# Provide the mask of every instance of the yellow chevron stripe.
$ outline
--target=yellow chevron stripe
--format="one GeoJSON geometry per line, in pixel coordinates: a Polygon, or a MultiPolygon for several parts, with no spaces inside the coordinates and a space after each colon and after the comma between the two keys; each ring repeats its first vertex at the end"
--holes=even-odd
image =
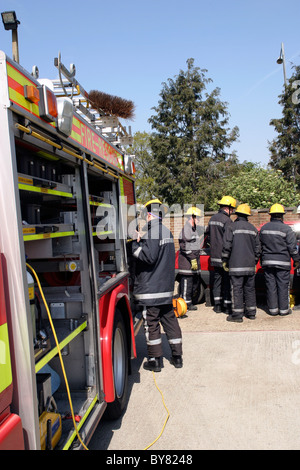
{"type": "Polygon", "coordinates": [[[12,382],[11,362],[10,357],[9,343],[7,323],[5,323],[0,326],[0,393],[6,389],[12,382]]]}

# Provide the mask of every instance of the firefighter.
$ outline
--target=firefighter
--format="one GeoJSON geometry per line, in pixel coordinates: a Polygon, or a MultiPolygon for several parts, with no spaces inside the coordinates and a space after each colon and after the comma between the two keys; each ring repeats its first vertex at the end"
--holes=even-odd
{"type": "Polygon", "coordinates": [[[192,304],[193,290],[193,286],[200,284],[200,275],[201,271],[200,264],[200,237],[199,226],[201,214],[201,210],[196,207],[192,207],[187,210],[186,215],[188,218],[179,236],[179,243],[180,249],[178,259],[178,271],[180,275],[180,295],[185,301],[189,310],[197,310],[197,306],[192,304]]]}
{"type": "Polygon", "coordinates": [[[289,288],[290,280],[291,258],[293,259],[295,271],[299,266],[300,259],[297,247],[296,237],[291,227],[285,224],[283,220],[285,212],[284,207],[280,204],[273,204],[270,209],[270,222],[263,225],[260,231],[260,238],[262,250],[261,257],[261,264],[264,271],[264,276],[266,285],[268,313],[274,316],[279,314],[283,316],[292,313],[289,304],[289,288]]]}
{"type": "Polygon", "coordinates": [[[236,205],[236,200],[230,196],[223,196],[221,200],[218,203],[220,207],[219,211],[210,218],[207,229],[207,233],[209,238],[211,256],[210,258],[210,262],[214,269],[212,273],[212,288],[214,304],[214,311],[217,313],[221,313],[223,308],[223,312],[230,314],[231,312],[231,303],[230,280],[228,273],[223,269],[222,262],[223,236],[227,225],[233,223],[230,217],[236,205]]]}
{"type": "Polygon", "coordinates": [[[136,260],[134,287],[133,291],[135,300],[143,309],[144,328],[147,346],[148,359],[143,366],[146,370],[157,372],[161,371],[161,358],[163,354],[160,327],[160,323],[166,334],[172,354],[170,362],[177,368],[181,368],[183,364],[182,359],[182,333],[172,305],[175,277],[175,251],[173,235],[162,223],[162,219],[166,213],[166,207],[157,198],[146,203],[144,207],[144,214],[148,224],[146,233],[141,237],[137,231],[137,237],[132,244],[133,255],[136,260]]]}
{"type": "Polygon", "coordinates": [[[258,230],[248,221],[248,217],[251,216],[251,210],[248,204],[240,204],[235,211],[237,218],[232,224],[228,224],[224,236],[224,243],[222,252],[223,268],[229,272],[232,288],[232,314],[227,317],[227,321],[243,322],[243,316],[251,319],[255,319],[256,313],[256,302],[255,279],[256,265],[259,259],[261,250],[258,230]]]}

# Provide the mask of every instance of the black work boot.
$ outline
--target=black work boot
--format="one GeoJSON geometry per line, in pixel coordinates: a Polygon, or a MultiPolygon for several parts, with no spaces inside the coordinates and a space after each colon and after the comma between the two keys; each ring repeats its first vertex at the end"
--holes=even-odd
{"type": "Polygon", "coordinates": [[[190,311],[196,311],[197,310],[197,306],[192,304],[189,305],[187,310],[190,311]]]}
{"type": "Polygon", "coordinates": [[[170,360],[170,363],[176,368],[182,368],[183,365],[182,356],[172,356],[170,360]]]}
{"type": "Polygon", "coordinates": [[[236,322],[240,323],[243,322],[243,318],[235,316],[230,315],[228,316],[227,316],[226,320],[230,322],[236,322]]]}
{"type": "Polygon", "coordinates": [[[155,372],[160,372],[161,370],[160,358],[159,357],[157,358],[151,358],[143,364],[144,369],[147,370],[155,372]]]}

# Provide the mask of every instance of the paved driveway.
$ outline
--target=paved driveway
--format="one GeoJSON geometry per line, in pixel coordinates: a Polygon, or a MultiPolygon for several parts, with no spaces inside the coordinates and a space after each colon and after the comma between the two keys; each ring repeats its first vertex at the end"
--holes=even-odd
{"type": "Polygon", "coordinates": [[[300,449],[300,310],[286,317],[269,317],[262,308],[258,310],[257,319],[253,321],[246,319],[240,324],[228,323],[224,314],[215,314],[212,309],[201,304],[196,311],[189,313],[188,317],[179,319],[183,333],[184,365],[183,369],[176,369],[167,361],[170,355],[167,342],[164,335],[164,367],[160,373],[147,372],[141,367],[147,352],[142,328],[137,337],[138,358],[133,361],[133,372],[130,378],[130,398],[126,412],[121,419],[113,422],[101,422],[89,445],[89,449],[128,450],[143,450],[157,438],[163,427],[167,414],[160,392],[156,388],[155,380],[163,395],[169,417],[162,435],[150,448],[154,452],[160,450],[176,450],[203,449],[212,450],[227,449],[300,449]]]}

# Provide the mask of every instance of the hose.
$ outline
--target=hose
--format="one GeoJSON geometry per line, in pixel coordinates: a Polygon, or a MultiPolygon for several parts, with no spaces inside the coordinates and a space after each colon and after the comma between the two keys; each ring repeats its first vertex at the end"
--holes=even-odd
{"type": "Polygon", "coordinates": [[[68,397],[74,428],[79,441],[85,450],[89,450],[88,449],[82,440],[79,433],[76,423],[73,407],[69,386],[64,365],[57,337],[54,325],[51,316],[49,308],[46,300],[37,274],[33,268],[26,262],[26,265],[32,272],[35,278],[39,288],[47,313],[49,321],[53,334],[57,349],[59,358],[61,365],[62,371],[64,378],[68,397]]]}
{"type": "Polygon", "coordinates": [[[155,384],[157,389],[160,393],[162,397],[163,404],[167,412],[167,416],[163,425],[162,429],[160,433],[154,441],[145,448],[143,449],[145,450],[149,449],[161,436],[164,430],[170,415],[168,408],[166,407],[163,394],[159,388],[156,381],[154,372],[152,371],[153,376],[155,384]]]}

